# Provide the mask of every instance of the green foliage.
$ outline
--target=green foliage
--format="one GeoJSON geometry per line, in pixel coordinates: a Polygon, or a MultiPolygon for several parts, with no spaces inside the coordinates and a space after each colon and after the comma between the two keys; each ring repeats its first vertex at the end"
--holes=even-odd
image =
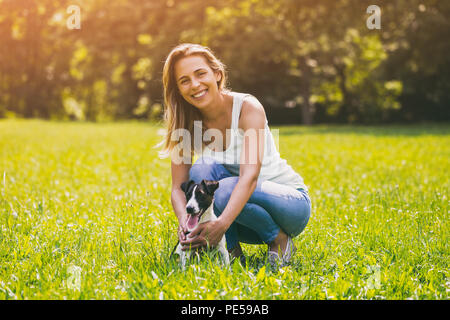
{"type": "Polygon", "coordinates": [[[382,122],[389,119],[389,111],[399,109],[400,105],[398,99],[402,93],[402,82],[394,80],[392,81],[383,81],[380,76],[379,65],[387,59],[387,55],[383,47],[378,35],[370,35],[362,37],[356,29],[349,29],[346,34],[345,39],[346,45],[343,50],[342,65],[338,67],[338,76],[339,82],[332,78],[328,81],[318,80],[318,84],[317,89],[313,89],[313,102],[319,103],[327,108],[327,113],[332,116],[337,115],[345,109],[346,122],[358,122],[367,123],[382,122]]]}
{"type": "Polygon", "coordinates": [[[87,1],[49,0],[3,0],[0,4],[0,116],[84,119],[92,121],[135,118],[142,119],[155,118],[155,110],[150,106],[162,103],[162,65],[170,49],[180,42],[195,42],[211,47],[228,66],[230,86],[237,91],[252,93],[260,99],[266,109],[275,109],[275,113],[282,113],[286,104],[299,107],[298,115],[290,121],[307,123],[327,121],[377,123],[389,121],[450,120],[450,71],[450,41],[444,35],[449,33],[448,18],[450,7],[449,1],[420,0],[378,1],[382,11],[380,30],[368,30],[366,25],[368,1],[352,0],[331,1],[289,0],[151,0],[99,0],[87,1]],[[81,30],[70,30],[66,27],[67,7],[76,4],[81,8],[81,30]],[[74,111],[75,101],[79,111],[74,111]]]}
{"type": "Polygon", "coordinates": [[[280,128],[280,153],[304,178],[310,190],[313,209],[307,228],[293,241],[298,249],[291,265],[274,272],[265,265],[266,246],[244,245],[244,251],[249,261],[244,269],[236,262],[226,269],[211,254],[192,261],[185,272],[169,255],[176,242],[176,219],[170,204],[170,164],[168,160],[160,160],[154,147],[161,139],[158,126],[132,122],[93,124],[87,123],[4,120],[0,122],[0,153],[4,155],[0,160],[0,299],[410,299],[448,299],[449,285],[449,181],[450,131],[444,126],[386,127],[347,127],[325,126],[280,128]]]}

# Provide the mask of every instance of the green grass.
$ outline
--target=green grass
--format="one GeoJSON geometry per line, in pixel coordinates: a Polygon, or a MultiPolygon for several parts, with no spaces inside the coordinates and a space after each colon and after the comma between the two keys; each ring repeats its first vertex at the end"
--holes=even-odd
{"type": "Polygon", "coordinates": [[[275,272],[264,266],[265,246],[244,245],[245,255],[251,259],[246,269],[235,263],[228,270],[207,256],[197,263],[192,263],[184,273],[175,261],[169,259],[170,252],[176,242],[176,219],[170,204],[170,160],[160,160],[153,146],[160,140],[157,126],[144,123],[93,124],[14,120],[2,120],[0,128],[0,299],[328,299],[448,299],[450,290],[449,258],[449,208],[450,130],[448,126],[349,127],[345,126],[281,127],[279,144],[281,154],[303,177],[310,190],[313,209],[310,221],[303,233],[293,240],[299,251],[291,265],[275,272]]]}

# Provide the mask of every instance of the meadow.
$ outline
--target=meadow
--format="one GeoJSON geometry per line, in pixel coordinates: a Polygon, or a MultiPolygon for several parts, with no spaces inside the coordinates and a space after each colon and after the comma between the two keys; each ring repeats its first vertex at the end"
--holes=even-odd
{"type": "Polygon", "coordinates": [[[177,222],[170,203],[170,160],[158,158],[155,146],[160,140],[158,124],[131,122],[97,124],[30,120],[1,120],[0,129],[0,299],[448,299],[450,291],[449,250],[449,207],[450,127],[445,125],[390,126],[376,127],[326,126],[299,127],[280,127],[279,146],[281,155],[304,179],[310,190],[312,214],[306,229],[294,241],[298,251],[291,265],[276,271],[270,270],[265,262],[267,246],[243,245],[248,262],[245,268],[237,262],[226,268],[209,256],[191,264],[184,273],[169,255],[177,240],[176,232],[177,222]]]}

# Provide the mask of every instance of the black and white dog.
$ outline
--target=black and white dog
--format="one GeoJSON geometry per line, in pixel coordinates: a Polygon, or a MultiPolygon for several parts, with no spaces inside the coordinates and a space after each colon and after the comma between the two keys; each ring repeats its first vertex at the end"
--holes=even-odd
{"type": "MultiPolygon", "coordinates": [[[[213,209],[214,199],[214,193],[220,182],[208,180],[203,180],[197,184],[191,180],[186,182],[181,185],[181,189],[185,192],[187,204],[186,205],[186,211],[188,214],[188,218],[186,222],[187,236],[189,238],[189,233],[193,231],[198,224],[209,221],[213,221],[217,219],[213,209]]],[[[226,246],[225,236],[223,236],[218,245],[217,248],[221,255],[226,265],[229,265],[229,255],[226,246]]],[[[185,251],[181,250],[181,244],[178,244],[174,252],[180,256],[182,268],[185,269],[186,260],[190,258],[191,253],[190,249],[185,251]]]]}

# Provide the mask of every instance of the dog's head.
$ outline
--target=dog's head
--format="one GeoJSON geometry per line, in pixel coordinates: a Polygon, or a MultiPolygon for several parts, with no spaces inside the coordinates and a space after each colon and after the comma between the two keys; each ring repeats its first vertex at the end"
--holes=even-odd
{"type": "Polygon", "coordinates": [[[187,204],[186,205],[186,211],[189,216],[186,224],[186,228],[190,231],[194,229],[199,222],[201,217],[210,206],[212,204],[214,197],[214,191],[219,187],[219,182],[210,180],[203,180],[197,184],[194,181],[190,180],[181,184],[181,188],[184,192],[186,197],[187,204]]]}

